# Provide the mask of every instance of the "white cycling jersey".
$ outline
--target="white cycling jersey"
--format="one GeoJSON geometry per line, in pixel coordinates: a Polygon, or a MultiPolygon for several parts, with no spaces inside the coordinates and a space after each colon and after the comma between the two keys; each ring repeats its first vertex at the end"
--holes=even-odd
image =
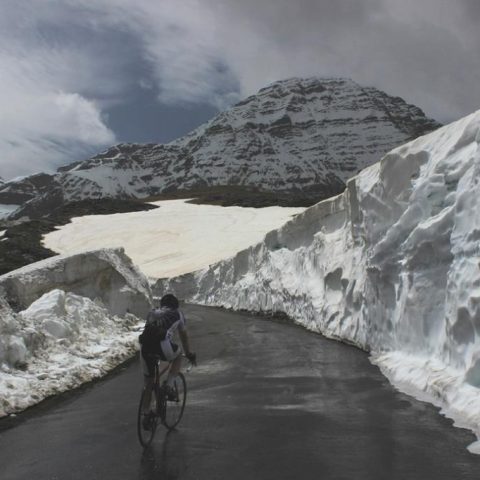
{"type": "Polygon", "coordinates": [[[184,315],[180,310],[177,310],[179,317],[168,329],[166,334],[166,338],[170,341],[172,340],[174,335],[177,330],[181,331],[185,331],[186,329],[186,323],[184,315]]]}

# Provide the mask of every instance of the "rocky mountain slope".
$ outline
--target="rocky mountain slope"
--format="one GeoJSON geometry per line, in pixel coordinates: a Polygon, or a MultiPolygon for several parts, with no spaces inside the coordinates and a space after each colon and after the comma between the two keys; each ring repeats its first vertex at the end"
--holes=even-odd
{"type": "Polygon", "coordinates": [[[420,109],[371,87],[363,87],[347,78],[293,78],[274,83],[222,113],[189,134],[168,144],[120,144],[90,159],[62,167],[54,175],[38,174],[0,186],[0,204],[24,204],[13,216],[37,216],[64,202],[110,197],[119,198],[146,198],[169,192],[194,190],[227,185],[254,187],[262,191],[288,193],[294,202],[298,196],[309,198],[311,203],[343,191],[345,181],[398,145],[435,129],[441,125],[426,117],[420,109]]]}

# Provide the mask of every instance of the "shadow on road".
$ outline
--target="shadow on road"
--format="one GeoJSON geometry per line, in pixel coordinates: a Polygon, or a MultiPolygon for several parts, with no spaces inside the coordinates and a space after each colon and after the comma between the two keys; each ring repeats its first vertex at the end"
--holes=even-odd
{"type": "Polygon", "coordinates": [[[183,438],[181,432],[174,430],[169,432],[165,432],[162,437],[162,432],[158,431],[154,443],[144,450],[140,459],[139,480],[149,480],[153,479],[160,480],[166,479],[173,480],[179,479],[186,469],[185,443],[183,438]]]}

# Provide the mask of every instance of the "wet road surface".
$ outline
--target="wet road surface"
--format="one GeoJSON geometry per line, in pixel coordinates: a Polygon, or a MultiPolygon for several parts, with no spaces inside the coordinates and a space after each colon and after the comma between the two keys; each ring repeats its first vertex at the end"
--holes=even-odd
{"type": "Polygon", "coordinates": [[[247,480],[253,479],[380,480],[458,480],[479,478],[480,458],[469,453],[465,447],[475,439],[468,431],[454,428],[435,408],[395,391],[363,352],[293,326],[218,309],[188,306],[185,310],[189,319],[191,342],[199,357],[199,366],[187,375],[189,391],[185,415],[177,430],[169,434],[160,426],[151,448],[144,452],[136,438],[136,410],[141,387],[140,363],[136,360],[108,378],[54,401],[47,402],[16,418],[13,428],[6,428],[11,422],[0,421],[0,480],[150,479],[247,480]]]}

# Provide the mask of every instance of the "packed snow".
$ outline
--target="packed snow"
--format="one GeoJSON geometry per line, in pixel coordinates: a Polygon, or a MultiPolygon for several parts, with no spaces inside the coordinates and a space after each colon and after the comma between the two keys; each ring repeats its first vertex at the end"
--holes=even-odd
{"type": "Polygon", "coordinates": [[[0,296],[0,417],[22,410],[54,394],[66,391],[105,374],[123,361],[131,357],[138,347],[138,334],[143,322],[133,315],[127,314],[123,317],[113,316],[102,304],[74,294],[56,289],[45,294],[26,309],[16,314],[0,296]]]}
{"type": "MultiPolygon", "coordinates": [[[[480,434],[480,215],[480,111],[396,149],[349,181],[344,194],[311,207],[278,230],[269,233],[262,242],[206,269],[168,281],[159,282],[156,288],[173,288],[191,302],[258,311],[283,311],[305,327],[354,344],[371,352],[372,359],[396,386],[441,406],[446,414],[480,434]]],[[[470,451],[480,452],[479,444],[473,444],[470,451]]]]}
{"type": "Polygon", "coordinates": [[[155,278],[170,277],[193,271],[233,255],[239,251],[262,240],[267,232],[281,226],[294,215],[303,212],[304,208],[267,207],[263,208],[223,207],[218,206],[189,204],[184,200],[154,202],[159,208],[153,210],[123,214],[85,216],[75,218],[68,224],[45,236],[43,244],[48,248],[58,253],[69,254],[81,252],[96,248],[123,247],[127,253],[146,275],[155,278]]]}

